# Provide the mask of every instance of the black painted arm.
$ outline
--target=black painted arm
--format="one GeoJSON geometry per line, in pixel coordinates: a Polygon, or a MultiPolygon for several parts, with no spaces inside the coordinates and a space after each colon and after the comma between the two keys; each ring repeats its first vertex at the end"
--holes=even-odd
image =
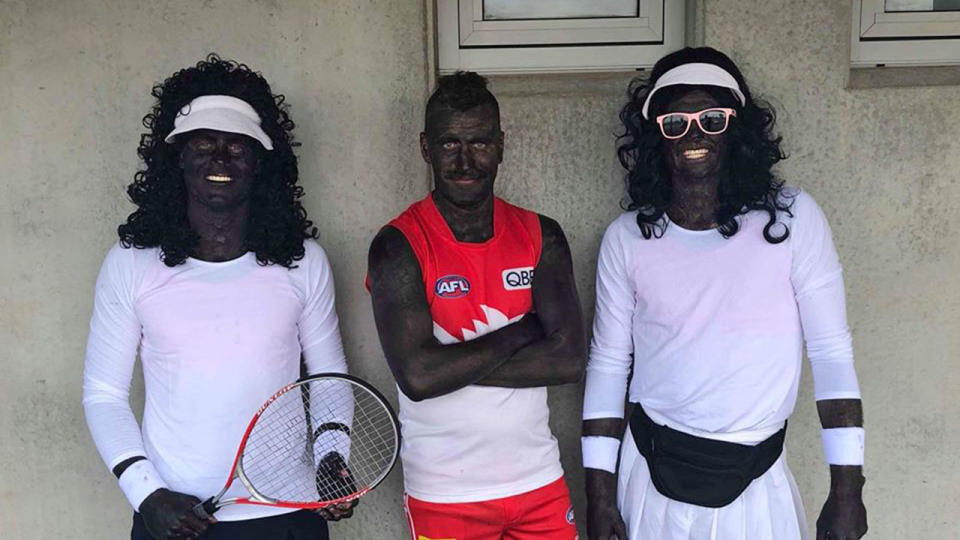
{"type": "Polygon", "coordinates": [[[433,334],[433,323],[427,302],[420,268],[416,257],[402,233],[393,227],[387,226],[378,233],[371,245],[368,258],[371,295],[375,320],[382,347],[390,368],[403,394],[415,401],[444,395],[479,381],[490,374],[522,347],[542,337],[542,330],[536,316],[529,315],[515,323],[467,342],[445,345],[438,342],[433,334]]]}

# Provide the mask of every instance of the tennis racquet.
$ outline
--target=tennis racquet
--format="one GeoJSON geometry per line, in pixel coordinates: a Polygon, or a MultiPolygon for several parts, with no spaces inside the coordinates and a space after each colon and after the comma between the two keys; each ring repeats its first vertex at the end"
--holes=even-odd
{"type": "Polygon", "coordinates": [[[400,430],[396,415],[381,393],[361,379],[346,374],[326,373],[304,378],[281,389],[267,400],[252,418],[242,438],[228,480],[220,493],[197,505],[193,511],[204,520],[223,506],[233,504],[249,504],[304,509],[314,509],[358,499],[383,481],[396,463],[400,447],[400,430]],[[222,499],[236,479],[246,487],[250,496],[222,499]]]}

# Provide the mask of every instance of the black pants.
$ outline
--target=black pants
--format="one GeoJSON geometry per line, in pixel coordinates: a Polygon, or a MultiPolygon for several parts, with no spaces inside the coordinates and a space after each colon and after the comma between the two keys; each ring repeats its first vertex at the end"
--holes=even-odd
{"type": "MultiPolygon", "coordinates": [[[[221,522],[210,526],[198,539],[203,540],[328,540],[327,522],[314,512],[302,510],[286,514],[257,519],[229,522],[221,522]]],[[[133,517],[133,525],[131,533],[131,540],[155,540],[147,531],[140,513],[135,513],[133,517]]]]}

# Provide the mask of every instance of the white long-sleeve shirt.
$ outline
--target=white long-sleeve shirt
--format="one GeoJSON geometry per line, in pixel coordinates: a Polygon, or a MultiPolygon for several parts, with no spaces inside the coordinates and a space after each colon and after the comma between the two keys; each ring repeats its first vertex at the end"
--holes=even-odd
{"type": "MultiPolygon", "coordinates": [[[[91,434],[108,469],[133,456],[146,456],[169,489],[206,499],[222,490],[246,426],[261,404],[279,388],[299,378],[301,353],[309,373],[347,371],[335,308],[333,278],[327,257],[316,241],[305,240],[305,257],[292,270],[278,265],[260,266],[252,252],[228,262],[213,263],[192,259],[172,268],[161,262],[159,249],[127,249],[115,244],[106,257],[97,280],[83,379],[83,402],[91,434]],[[143,366],[146,394],[142,430],[137,424],[128,401],[130,383],[138,351],[143,366]]],[[[245,505],[223,507],[215,517],[226,521],[270,516],[291,510],[245,505]]],[[[246,495],[246,489],[237,481],[225,497],[246,495]]]]}
{"type": "Polygon", "coordinates": [[[803,338],[812,364],[816,399],[860,398],[846,318],[842,274],[827,221],[814,200],[804,192],[792,189],[787,192],[796,195],[791,217],[781,213],[779,220],[790,228],[790,238],[779,244],[768,243],[761,234],[769,218],[765,212],[753,211],[741,217],[741,231],[726,240],[716,230],[690,231],[670,222],[661,238],[644,239],[636,223],[636,212],[624,213],[607,228],[599,254],[596,291],[596,311],[584,402],[584,419],[623,417],[628,374],[633,367],[628,400],[640,403],[656,422],[698,435],[754,443],[777,431],[794,409],[800,376],[803,338]]]}

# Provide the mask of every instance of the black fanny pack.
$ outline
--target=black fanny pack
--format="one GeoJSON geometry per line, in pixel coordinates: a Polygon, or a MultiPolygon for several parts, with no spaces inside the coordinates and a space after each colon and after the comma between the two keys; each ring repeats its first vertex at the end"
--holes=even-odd
{"type": "Polygon", "coordinates": [[[752,446],[698,437],[668,427],[655,424],[647,415],[639,404],[635,404],[630,421],[631,431],[639,452],[646,460],[654,486],[663,495],[675,500],[706,507],[718,508],[730,504],[745,490],[752,481],[765,473],[776,461],[782,452],[786,430],[786,426],[756,446],[752,446]]]}

